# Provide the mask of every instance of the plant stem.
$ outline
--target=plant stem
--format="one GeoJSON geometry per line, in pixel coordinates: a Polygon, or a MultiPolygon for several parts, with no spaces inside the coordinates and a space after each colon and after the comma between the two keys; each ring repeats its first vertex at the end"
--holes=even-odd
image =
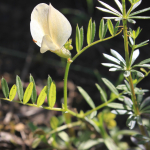
{"type": "MultiPolygon", "coordinates": [[[[64,109],[60,108],[54,108],[43,106],[38,106],[35,104],[27,103],[24,105],[28,105],[29,106],[41,108],[49,110],[60,111],[66,111],[64,109]]],[[[6,100],[11,102],[15,102],[17,103],[24,104],[22,102],[13,100],[14,101],[10,101],[10,99],[4,98],[0,98],[1,99],[6,100]]]]}
{"type": "Polygon", "coordinates": [[[113,101],[121,96],[123,93],[120,93],[119,95],[115,97],[100,105],[89,111],[84,114],[84,116],[86,116],[92,113],[93,112],[98,110],[106,106],[113,101]]]}
{"type": "Polygon", "coordinates": [[[46,134],[48,134],[48,136],[57,132],[59,132],[68,128],[72,128],[72,127],[81,125],[82,122],[80,121],[76,121],[78,122],[74,122],[72,123],[66,124],[57,128],[53,130],[46,134]]]}
{"type": "MultiPolygon", "coordinates": [[[[128,42],[127,27],[126,11],[126,7],[125,0],[122,0],[123,16],[124,20],[123,18],[123,26],[124,40],[124,44],[125,54],[126,62],[127,70],[130,70],[130,62],[129,55],[128,42]]],[[[134,112],[136,116],[140,115],[139,109],[137,103],[136,97],[134,89],[132,77],[130,72],[130,76],[128,77],[131,91],[132,96],[132,100],[133,104],[134,112]]],[[[140,130],[142,134],[142,135],[146,136],[146,133],[143,125],[139,125],[140,130]]],[[[149,150],[149,148],[148,144],[145,144],[146,149],[149,150]]]]}
{"type": "Polygon", "coordinates": [[[68,76],[70,65],[71,64],[68,60],[67,63],[64,77],[64,109],[67,110],[67,82],[68,76]]]}
{"type": "Polygon", "coordinates": [[[81,53],[82,53],[87,49],[96,44],[110,39],[118,35],[122,32],[122,28],[117,34],[101,40],[98,40],[90,44],[85,47],[75,55],[72,59],[73,62],[81,53]]]}

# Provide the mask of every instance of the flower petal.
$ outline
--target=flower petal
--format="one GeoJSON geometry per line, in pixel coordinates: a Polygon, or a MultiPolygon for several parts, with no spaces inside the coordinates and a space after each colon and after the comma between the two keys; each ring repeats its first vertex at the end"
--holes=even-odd
{"type": "Polygon", "coordinates": [[[31,34],[35,42],[38,46],[41,46],[42,40],[44,35],[47,35],[45,34],[49,35],[48,19],[49,7],[47,4],[41,3],[37,5],[33,10],[31,14],[31,18],[30,27],[31,34]]]}
{"type": "Polygon", "coordinates": [[[42,42],[40,50],[41,53],[45,53],[47,50],[51,50],[49,51],[53,52],[59,49],[53,42],[50,36],[48,35],[44,35],[46,36],[43,36],[42,42]]]}
{"type": "Polygon", "coordinates": [[[64,15],[57,10],[50,4],[49,7],[49,14],[48,18],[49,26],[50,35],[54,43],[60,48],[66,43],[71,34],[72,30],[72,28],[69,22],[64,15]]]}

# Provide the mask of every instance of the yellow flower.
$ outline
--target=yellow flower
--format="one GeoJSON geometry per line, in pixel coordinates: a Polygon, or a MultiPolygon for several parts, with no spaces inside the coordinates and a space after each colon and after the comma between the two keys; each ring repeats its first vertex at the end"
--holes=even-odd
{"type": "MultiPolygon", "coordinates": [[[[117,125],[115,120],[114,120],[116,117],[116,115],[112,113],[106,111],[106,113],[104,110],[103,118],[106,125],[109,129],[113,129],[112,128],[116,127],[116,125],[117,125]]],[[[98,118],[100,118],[102,114],[100,112],[98,115],[98,118]]]]}
{"type": "Polygon", "coordinates": [[[40,52],[43,53],[49,50],[54,53],[61,57],[68,58],[72,57],[70,51],[64,48],[64,44],[66,43],[72,32],[72,28],[69,22],[66,17],[52,6],[51,4],[49,5],[42,3],[40,3],[34,8],[31,14],[31,18],[30,27],[31,34],[33,38],[33,41],[40,47],[40,52]]]}

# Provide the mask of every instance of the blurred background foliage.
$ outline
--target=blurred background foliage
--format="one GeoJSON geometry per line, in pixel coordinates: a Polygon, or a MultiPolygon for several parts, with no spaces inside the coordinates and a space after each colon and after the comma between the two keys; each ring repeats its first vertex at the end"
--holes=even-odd
{"type": "MultiPolygon", "coordinates": [[[[65,60],[50,52],[47,52],[43,54],[40,53],[40,49],[32,40],[30,32],[30,16],[33,9],[37,4],[42,3],[51,3],[54,7],[60,11],[67,17],[70,22],[72,26],[72,34],[70,38],[72,38],[74,49],[71,51],[72,55],[76,55],[75,44],[75,33],[76,25],[83,26],[85,35],[86,35],[88,23],[90,19],[95,20],[96,24],[97,33],[94,40],[98,40],[98,30],[100,21],[102,17],[111,15],[99,11],[95,7],[101,5],[95,0],[50,0],[52,1],[44,0],[45,1],[37,0],[24,1],[16,0],[1,0],[0,3],[0,77],[4,77],[10,85],[15,83],[16,74],[20,76],[24,84],[24,88],[28,84],[30,72],[35,80],[39,93],[42,87],[46,84],[46,80],[49,74],[53,79],[56,83],[57,89],[57,105],[60,105],[63,95],[63,82],[65,67],[65,60]]],[[[69,94],[69,105],[73,107],[77,108],[78,111],[82,109],[86,111],[89,107],[80,95],[76,87],[77,85],[83,87],[84,90],[87,91],[94,101],[96,105],[101,104],[99,93],[94,83],[99,83],[103,88],[103,84],[101,81],[101,77],[107,78],[116,85],[122,81],[122,75],[118,72],[109,72],[108,69],[101,65],[102,62],[109,62],[103,57],[102,53],[110,54],[110,48],[111,48],[117,51],[124,57],[123,43],[122,34],[108,41],[100,43],[90,48],[86,51],[79,57],[75,61],[71,66],[69,74],[68,90],[69,94]]],[[[24,113],[29,109],[34,110],[34,108],[29,108],[24,106],[18,107],[21,105],[1,101],[0,109],[0,113],[1,121],[7,118],[5,116],[11,109],[17,111],[27,117],[28,115],[24,113]]],[[[132,29],[136,29],[140,26],[143,30],[137,40],[137,43],[149,39],[150,35],[150,20],[137,20],[136,25],[130,24],[129,25],[132,29]]],[[[150,47],[148,44],[147,46],[140,48],[141,55],[137,60],[137,62],[150,57],[150,47]]],[[[40,116],[36,124],[44,122],[49,120],[49,116],[60,113],[50,111],[45,113],[50,113],[50,115],[46,115],[46,120],[40,116]]],[[[143,82],[138,85],[144,88],[149,89],[149,83],[150,77],[147,77],[143,82]]],[[[114,1],[106,0],[104,1],[116,9],[118,9],[114,1]]],[[[148,7],[146,2],[143,2],[138,8],[139,10],[148,7]]],[[[149,12],[141,14],[145,16],[149,16],[149,12]]],[[[125,122],[121,121],[120,120],[120,124],[124,127],[125,122]]],[[[129,7],[131,3],[127,2],[127,7],[129,7]]],[[[34,121],[35,117],[29,121],[34,121]]],[[[2,91],[0,97],[3,97],[2,91]]],[[[110,36],[108,32],[106,36],[110,36]]],[[[88,45],[84,42],[84,46],[88,45]]]]}

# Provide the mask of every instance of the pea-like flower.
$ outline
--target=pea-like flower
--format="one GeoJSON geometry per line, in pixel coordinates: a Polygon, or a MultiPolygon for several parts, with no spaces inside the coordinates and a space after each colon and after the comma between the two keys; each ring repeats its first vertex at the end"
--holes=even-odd
{"type": "Polygon", "coordinates": [[[65,16],[57,10],[50,4],[51,5],[48,5],[44,3],[40,3],[34,8],[31,14],[31,18],[30,27],[31,34],[33,38],[33,40],[40,48],[40,52],[43,53],[49,50],[54,53],[61,57],[68,58],[72,57],[71,56],[71,54],[69,50],[65,49],[64,45],[67,41],[71,34],[72,30],[72,28],[69,22],[65,16]]]}

